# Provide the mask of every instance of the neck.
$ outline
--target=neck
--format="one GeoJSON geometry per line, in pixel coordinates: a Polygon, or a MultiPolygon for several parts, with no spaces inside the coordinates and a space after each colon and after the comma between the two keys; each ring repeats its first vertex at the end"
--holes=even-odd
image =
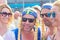
{"type": "Polygon", "coordinates": [[[53,35],[54,31],[54,27],[52,26],[48,29],[50,29],[50,35],[53,35]]]}
{"type": "Polygon", "coordinates": [[[57,32],[58,33],[60,34],[60,31],[58,29],[57,32]]]}
{"type": "Polygon", "coordinates": [[[60,36],[60,31],[57,31],[57,35],[60,36]]]}
{"type": "Polygon", "coordinates": [[[57,31],[60,32],[60,26],[57,26],[57,31]]]}
{"type": "Polygon", "coordinates": [[[3,35],[7,30],[7,24],[0,23],[0,35],[3,35]]]}
{"type": "Polygon", "coordinates": [[[7,24],[3,23],[0,22],[0,28],[5,27],[7,27],[7,24]]]}
{"type": "Polygon", "coordinates": [[[22,33],[27,33],[25,34],[33,33],[32,29],[31,31],[24,31],[23,29],[22,33]]]}

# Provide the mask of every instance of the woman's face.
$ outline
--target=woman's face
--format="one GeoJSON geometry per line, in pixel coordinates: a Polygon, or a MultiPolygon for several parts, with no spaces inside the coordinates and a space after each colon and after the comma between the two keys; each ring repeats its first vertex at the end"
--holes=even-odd
{"type": "Polygon", "coordinates": [[[11,16],[12,15],[9,9],[7,8],[3,8],[0,14],[0,19],[1,23],[3,23],[7,24],[8,23],[11,16]]]}
{"type": "Polygon", "coordinates": [[[57,25],[58,27],[60,24],[60,11],[58,6],[53,6],[52,11],[55,12],[56,16],[55,17],[55,22],[57,25]]]}
{"type": "Polygon", "coordinates": [[[30,15],[24,15],[22,18],[22,26],[23,30],[28,32],[31,31],[34,26],[35,22],[35,20],[34,16],[30,15]]]}
{"type": "Polygon", "coordinates": [[[52,11],[54,11],[56,13],[55,20],[58,22],[60,22],[60,14],[59,7],[57,6],[53,6],[52,11]]]}

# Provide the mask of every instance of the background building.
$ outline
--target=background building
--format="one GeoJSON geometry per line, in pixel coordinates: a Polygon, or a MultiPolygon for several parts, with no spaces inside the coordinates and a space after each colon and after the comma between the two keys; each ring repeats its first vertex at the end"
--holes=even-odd
{"type": "Polygon", "coordinates": [[[51,3],[57,0],[7,0],[7,2],[9,5],[13,10],[13,12],[17,10],[22,12],[22,10],[26,7],[30,7],[36,5],[42,6],[42,4],[50,2],[51,3]]]}

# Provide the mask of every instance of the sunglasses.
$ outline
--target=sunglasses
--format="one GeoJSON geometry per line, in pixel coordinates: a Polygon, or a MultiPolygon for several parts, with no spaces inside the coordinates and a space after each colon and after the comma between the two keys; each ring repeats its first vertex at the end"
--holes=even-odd
{"type": "Polygon", "coordinates": [[[12,16],[12,13],[2,12],[0,12],[1,15],[2,13],[2,16],[5,16],[3,17],[8,16],[12,16]]]}
{"type": "Polygon", "coordinates": [[[48,17],[47,14],[48,13],[43,13],[45,14],[40,14],[41,17],[44,18],[44,16],[48,17]]]}
{"type": "Polygon", "coordinates": [[[39,15],[43,18],[45,17],[43,16],[55,18],[56,14],[55,12],[50,13],[49,11],[49,13],[41,14],[39,15]]]}
{"type": "Polygon", "coordinates": [[[29,23],[33,23],[35,19],[29,18],[22,18],[22,21],[25,22],[28,20],[29,23]]]}

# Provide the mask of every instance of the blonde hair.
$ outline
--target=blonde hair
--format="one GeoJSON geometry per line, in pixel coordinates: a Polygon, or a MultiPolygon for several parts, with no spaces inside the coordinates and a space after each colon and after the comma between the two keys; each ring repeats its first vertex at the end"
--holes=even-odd
{"type": "Polygon", "coordinates": [[[60,0],[58,0],[54,2],[53,5],[54,6],[55,6],[59,7],[59,11],[60,11],[60,0]]]}
{"type": "Polygon", "coordinates": [[[0,13],[4,7],[5,8],[9,9],[10,13],[12,13],[12,15],[9,20],[8,25],[12,22],[13,16],[13,14],[11,8],[6,4],[1,4],[0,7],[0,13]]]}

